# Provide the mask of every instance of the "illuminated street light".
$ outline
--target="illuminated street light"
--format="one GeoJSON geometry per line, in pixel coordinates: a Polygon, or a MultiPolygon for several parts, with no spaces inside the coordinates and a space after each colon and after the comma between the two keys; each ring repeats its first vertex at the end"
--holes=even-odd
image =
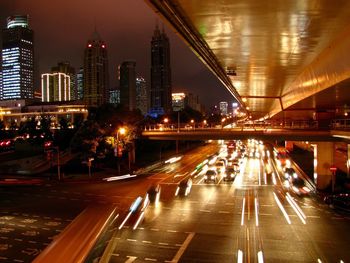
{"type": "Polygon", "coordinates": [[[120,170],[119,153],[119,134],[121,135],[125,135],[126,133],[126,128],[122,127],[117,130],[116,142],[115,153],[115,154],[117,158],[118,170],[118,174],[120,174],[120,170]]]}

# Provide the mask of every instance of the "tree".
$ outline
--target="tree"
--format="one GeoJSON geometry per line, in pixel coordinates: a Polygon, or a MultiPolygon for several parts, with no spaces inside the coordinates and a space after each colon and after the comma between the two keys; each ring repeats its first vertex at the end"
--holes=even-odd
{"type": "Polygon", "coordinates": [[[82,153],[84,158],[95,155],[100,142],[103,140],[104,131],[100,128],[99,124],[91,120],[86,120],[83,124],[78,130],[73,137],[71,143],[71,148],[73,152],[80,152],[82,153]]]}

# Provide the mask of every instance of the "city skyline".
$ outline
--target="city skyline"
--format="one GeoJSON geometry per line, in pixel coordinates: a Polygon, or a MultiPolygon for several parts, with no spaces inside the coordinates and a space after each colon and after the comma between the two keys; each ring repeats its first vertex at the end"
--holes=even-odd
{"type": "MultiPolygon", "coordinates": [[[[69,4],[69,10],[58,5],[50,16],[41,10],[51,10],[45,1],[28,2],[19,0],[11,1],[5,0],[0,11],[1,27],[4,28],[7,17],[14,14],[29,14],[31,27],[35,33],[35,77],[36,81],[35,90],[40,90],[40,74],[47,72],[59,61],[68,61],[78,71],[83,65],[83,57],[86,41],[96,27],[102,38],[106,43],[108,49],[109,63],[110,88],[114,88],[118,82],[115,75],[118,66],[123,60],[134,59],[137,63],[136,73],[143,76],[150,84],[150,42],[157,19],[162,28],[163,23],[143,1],[130,1],[126,4],[120,1],[116,3],[108,0],[101,2],[91,2],[82,9],[82,1],[75,1],[69,4]],[[65,30],[57,30],[62,27],[65,30]]],[[[201,100],[208,108],[222,100],[234,100],[216,78],[182,41],[164,24],[165,31],[171,41],[172,72],[173,92],[192,92],[198,94],[201,100]]]]}

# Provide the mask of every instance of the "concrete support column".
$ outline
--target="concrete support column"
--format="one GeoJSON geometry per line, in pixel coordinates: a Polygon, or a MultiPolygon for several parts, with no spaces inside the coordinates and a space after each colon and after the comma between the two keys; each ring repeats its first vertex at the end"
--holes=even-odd
{"type": "Polygon", "coordinates": [[[314,169],[316,178],[316,185],[317,189],[322,190],[326,188],[332,184],[332,173],[329,168],[333,165],[334,161],[334,143],[330,142],[318,142],[312,146],[314,146],[314,154],[315,158],[314,165],[314,169]]]}
{"type": "Polygon", "coordinates": [[[346,165],[347,169],[347,178],[350,178],[350,144],[348,144],[347,147],[347,161],[346,165]]]}

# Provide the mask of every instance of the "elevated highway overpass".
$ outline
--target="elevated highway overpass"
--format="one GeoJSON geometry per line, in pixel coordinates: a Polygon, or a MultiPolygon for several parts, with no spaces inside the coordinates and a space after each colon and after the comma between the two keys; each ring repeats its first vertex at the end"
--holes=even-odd
{"type": "Polygon", "coordinates": [[[275,140],[286,141],[330,142],[341,141],[350,142],[350,132],[333,130],[321,130],[313,129],[315,130],[287,129],[277,129],[247,128],[243,129],[239,128],[228,128],[223,129],[217,128],[200,128],[198,129],[183,129],[175,130],[177,129],[161,130],[146,130],[142,132],[142,137],[152,140],[235,140],[239,139],[241,140],[253,138],[259,140],[277,141],[275,140]]]}
{"type": "Polygon", "coordinates": [[[192,0],[145,0],[158,15],[170,25],[173,29],[217,77],[240,104],[245,115],[253,120],[277,118],[284,119],[336,118],[347,116],[350,111],[349,105],[350,95],[348,91],[350,74],[350,1],[340,0],[335,2],[324,0],[270,0],[266,1],[246,0],[225,0],[221,1],[207,0],[196,1],[192,0]]]}

